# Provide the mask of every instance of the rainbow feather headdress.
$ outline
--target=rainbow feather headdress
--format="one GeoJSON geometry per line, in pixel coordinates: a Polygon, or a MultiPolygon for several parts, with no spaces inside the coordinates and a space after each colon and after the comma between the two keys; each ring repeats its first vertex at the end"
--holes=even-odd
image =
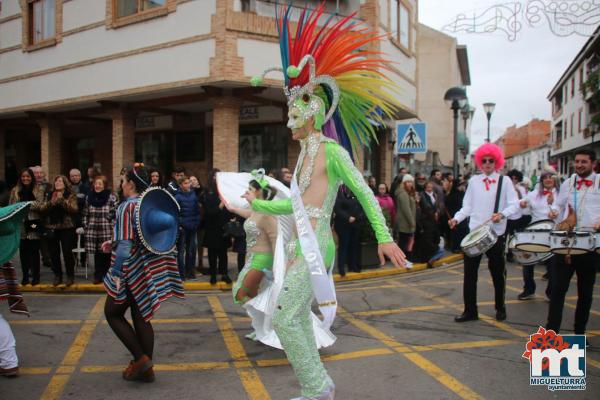
{"type": "Polygon", "coordinates": [[[262,75],[253,77],[251,83],[255,86],[261,85],[266,74],[275,71],[283,73],[285,80],[285,91],[289,108],[302,105],[315,115],[315,127],[322,130],[325,135],[336,140],[353,155],[360,146],[368,146],[371,139],[377,140],[375,126],[383,124],[385,119],[391,119],[400,107],[396,97],[400,89],[384,72],[397,73],[389,66],[391,62],[380,57],[383,53],[365,50],[366,46],[385,37],[376,33],[363,22],[355,19],[356,13],[337,19],[330,15],[322,26],[316,25],[325,13],[325,1],[319,7],[310,11],[305,8],[301,13],[294,35],[291,31],[291,4],[277,12],[277,18],[282,66],[266,69],[262,75]]]}

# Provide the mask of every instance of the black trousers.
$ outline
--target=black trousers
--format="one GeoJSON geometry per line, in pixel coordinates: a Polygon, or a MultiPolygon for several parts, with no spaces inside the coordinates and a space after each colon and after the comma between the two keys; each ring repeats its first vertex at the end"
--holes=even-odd
{"type": "Polygon", "coordinates": [[[211,276],[217,276],[217,263],[218,265],[218,273],[222,275],[228,275],[228,263],[227,250],[226,248],[222,249],[214,248],[208,248],[209,270],[211,276]]]}
{"type": "Polygon", "coordinates": [[[72,251],[75,246],[76,237],[74,228],[70,228],[68,229],[56,229],[54,232],[54,236],[52,239],[48,239],[48,249],[50,254],[52,265],[52,269],[55,275],[56,276],[62,278],[61,249],[65,265],[66,275],[71,278],[74,278],[74,256],[72,251]]]}
{"type": "Polygon", "coordinates": [[[578,298],[575,313],[575,317],[574,328],[575,334],[584,334],[589,317],[591,307],[593,298],[593,292],[596,276],[596,270],[600,262],[600,255],[593,252],[575,256],[571,256],[571,264],[565,263],[565,256],[559,255],[555,256],[556,261],[549,266],[554,269],[551,274],[553,278],[553,284],[551,292],[551,298],[546,329],[551,329],[558,333],[560,329],[564,305],[565,297],[569,287],[571,279],[574,273],[577,275],[577,288],[578,298]]]}
{"type": "MultiPolygon", "coordinates": [[[[488,259],[488,268],[492,277],[495,293],[495,307],[497,311],[505,309],[506,271],[504,253],[505,235],[499,237],[495,245],[485,253],[488,259]]],[[[469,314],[475,314],[478,312],[477,307],[477,291],[478,271],[482,256],[474,257],[464,257],[464,276],[463,297],[465,306],[464,311],[469,314]]]]}
{"type": "Polygon", "coordinates": [[[22,239],[20,242],[19,252],[20,256],[22,272],[22,280],[24,283],[29,282],[31,277],[32,284],[36,284],[40,282],[40,258],[39,254],[40,248],[40,240],[36,240],[22,239]]]}
{"type": "Polygon", "coordinates": [[[237,255],[237,263],[238,273],[241,272],[245,264],[246,260],[246,252],[238,252],[237,255]]]}
{"type": "Polygon", "coordinates": [[[346,271],[346,264],[350,272],[360,272],[359,258],[360,242],[360,230],[358,226],[353,225],[351,226],[339,226],[335,228],[339,238],[338,253],[338,270],[341,275],[345,275],[346,271]]]}
{"type": "Polygon", "coordinates": [[[94,255],[94,280],[102,280],[108,271],[110,267],[111,253],[96,252],[94,255]]]}

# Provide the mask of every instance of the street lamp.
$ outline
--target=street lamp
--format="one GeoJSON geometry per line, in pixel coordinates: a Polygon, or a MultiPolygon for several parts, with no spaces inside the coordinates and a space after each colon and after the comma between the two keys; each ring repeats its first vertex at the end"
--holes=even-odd
{"type": "Polygon", "coordinates": [[[494,111],[495,107],[495,103],[494,103],[488,102],[490,103],[485,103],[483,104],[485,115],[486,113],[488,125],[487,128],[487,143],[490,143],[490,124],[491,116],[494,111]]]}
{"type": "Polygon", "coordinates": [[[465,89],[461,87],[453,87],[448,89],[444,96],[444,100],[453,112],[454,129],[453,136],[454,153],[453,160],[453,171],[454,177],[457,177],[459,173],[458,168],[458,131],[458,114],[459,110],[463,108],[467,102],[467,98],[465,89]]]}

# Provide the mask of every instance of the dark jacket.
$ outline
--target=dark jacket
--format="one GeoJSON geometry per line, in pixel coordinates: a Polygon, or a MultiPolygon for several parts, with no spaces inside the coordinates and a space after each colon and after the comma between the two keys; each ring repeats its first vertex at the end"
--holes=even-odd
{"type": "Polygon", "coordinates": [[[176,180],[172,180],[167,184],[166,189],[167,191],[174,196],[175,196],[176,193],[180,191],[179,185],[176,180]]]}
{"type": "MultiPolygon", "coordinates": [[[[438,252],[440,241],[440,232],[437,224],[435,221],[432,209],[428,206],[424,206],[417,208],[417,213],[415,239],[413,251],[413,257],[412,261],[417,262],[427,262],[438,252]]],[[[424,204],[422,200],[420,204],[424,204]]]]}
{"type": "Polygon", "coordinates": [[[221,201],[217,192],[206,190],[201,200],[201,203],[205,211],[205,225],[204,247],[216,249],[225,249],[231,246],[231,239],[228,237],[224,237],[224,228],[227,222],[234,217],[226,208],[218,208],[221,201]]]}
{"type": "Polygon", "coordinates": [[[179,190],[175,193],[175,197],[180,207],[180,225],[187,230],[196,230],[200,222],[200,215],[199,202],[195,192],[192,190],[186,192],[179,190]]]}
{"type": "Polygon", "coordinates": [[[357,198],[352,193],[345,194],[341,189],[338,194],[334,208],[335,216],[334,222],[336,230],[348,228],[359,228],[362,222],[364,222],[365,216],[364,212],[357,198]],[[348,222],[350,217],[354,217],[356,221],[352,223],[348,222]]]}

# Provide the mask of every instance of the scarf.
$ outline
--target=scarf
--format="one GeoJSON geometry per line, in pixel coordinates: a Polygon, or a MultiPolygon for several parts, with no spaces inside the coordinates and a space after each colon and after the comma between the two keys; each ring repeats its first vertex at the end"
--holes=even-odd
{"type": "Polygon", "coordinates": [[[19,201],[35,201],[36,199],[33,193],[33,184],[31,184],[27,186],[23,185],[22,184],[21,189],[18,193],[19,197],[19,201]]]}
{"type": "Polygon", "coordinates": [[[110,190],[104,189],[106,190],[104,190],[100,192],[92,191],[88,194],[87,199],[88,203],[92,206],[98,208],[105,206],[108,202],[111,193],[110,190]]]}

